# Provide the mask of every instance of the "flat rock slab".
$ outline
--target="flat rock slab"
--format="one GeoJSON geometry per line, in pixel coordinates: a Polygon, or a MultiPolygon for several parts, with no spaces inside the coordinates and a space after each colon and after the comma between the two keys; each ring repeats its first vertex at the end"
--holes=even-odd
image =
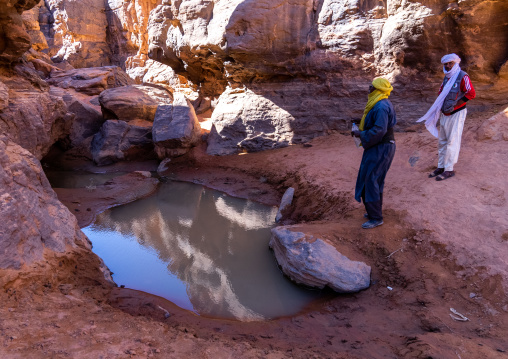
{"type": "Polygon", "coordinates": [[[320,289],[327,286],[336,291],[342,293],[358,292],[369,287],[371,267],[362,262],[352,261],[342,254],[328,241],[300,232],[291,231],[290,226],[281,226],[271,230],[272,236],[269,245],[274,251],[275,256],[282,270],[290,279],[299,284],[320,289]]]}
{"type": "Polygon", "coordinates": [[[137,171],[122,176],[116,177],[102,185],[90,186],[87,188],[54,188],[59,200],[76,216],[78,224],[80,228],[86,227],[92,223],[96,215],[108,208],[132,202],[136,200],[150,195],[156,191],[159,183],[157,179],[150,176],[150,172],[146,171],[137,171]]]}

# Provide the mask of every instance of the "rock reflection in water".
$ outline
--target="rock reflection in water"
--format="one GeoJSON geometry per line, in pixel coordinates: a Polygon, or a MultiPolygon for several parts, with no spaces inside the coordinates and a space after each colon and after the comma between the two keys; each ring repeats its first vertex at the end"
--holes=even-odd
{"type": "Polygon", "coordinates": [[[111,209],[99,215],[95,223],[84,230],[94,244],[94,251],[103,258],[114,274],[114,278],[117,283],[165,297],[180,306],[203,315],[244,320],[258,320],[293,314],[320,294],[296,286],[282,276],[268,247],[271,227],[276,214],[276,209],[225,195],[194,184],[174,182],[162,185],[157,194],[130,204],[111,209]]]}

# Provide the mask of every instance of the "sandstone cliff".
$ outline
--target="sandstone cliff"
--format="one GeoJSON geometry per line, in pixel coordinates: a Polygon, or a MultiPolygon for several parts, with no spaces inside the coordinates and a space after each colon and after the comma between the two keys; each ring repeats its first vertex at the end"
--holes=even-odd
{"type": "MultiPolygon", "coordinates": [[[[416,102],[408,103],[408,97],[431,102],[440,80],[440,57],[454,51],[463,58],[462,67],[471,74],[473,80],[490,88],[498,86],[507,73],[508,5],[505,1],[466,0],[457,2],[421,0],[412,2],[404,0],[379,1],[371,0],[260,0],[191,0],[183,1],[139,0],[131,1],[119,0],[78,2],[67,0],[45,0],[45,7],[52,15],[39,17],[52,20],[40,28],[51,28],[46,33],[50,53],[55,61],[66,60],[74,66],[100,66],[109,61],[124,68],[138,82],[155,82],[175,91],[183,91],[197,106],[214,98],[219,110],[213,119],[216,133],[211,136],[212,148],[220,144],[221,149],[210,153],[227,153],[285,146],[290,143],[304,142],[315,136],[346,129],[351,118],[361,116],[367,85],[374,76],[384,75],[394,83],[395,89],[392,99],[399,114],[399,127],[405,128],[426,110],[416,102]],[[223,115],[227,102],[242,110],[225,122],[223,115]],[[256,138],[264,144],[259,147],[243,146],[241,141],[256,138]],[[257,108],[254,118],[239,117],[239,113],[252,113],[248,106],[257,108]],[[284,117],[282,126],[272,120],[284,117]],[[266,118],[262,126],[258,118],[266,118]]],[[[496,102],[500,96],[486,94],[485,99],[496,102]]]]}

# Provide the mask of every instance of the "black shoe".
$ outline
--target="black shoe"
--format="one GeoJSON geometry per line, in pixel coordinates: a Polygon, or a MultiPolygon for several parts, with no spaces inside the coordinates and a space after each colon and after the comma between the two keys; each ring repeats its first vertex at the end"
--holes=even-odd
{"type": "Polygon", "coordinates": [[[427,176],[430,178],[433,178],[443,173],[444,172],[444,168],[437,168],[427,176]]]}
{"type": "Polygon", "coordinates": [[[381,225],[384,223],[382,220],[370,220],[362,224],[362,228],[365,229],[371,229],[381,225]]]}

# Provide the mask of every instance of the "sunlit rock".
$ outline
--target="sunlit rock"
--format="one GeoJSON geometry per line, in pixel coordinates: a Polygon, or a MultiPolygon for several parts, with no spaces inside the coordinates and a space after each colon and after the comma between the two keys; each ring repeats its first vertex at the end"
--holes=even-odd
{"type": "Polygon", "coordinates": [[[94,162],[99,166],[107,165],[121,161],[154,159],[156,157],[153,146],[152,137],[152,123],[147,121],[133,121],[129,123],[119,120],[109,120],[104,123],[99,132],[94,136],[92,143],[91,150],[94,162]]]}
{"type": "Polygon", "coordinates": [[[156,151],[160,159],[171,157],[179,156],[189,151],[190,148],[196,145],[200,138],[201,129],[193,107],[189,100],[182,94],[175,94],[174,100],[172,105],[159,106],[156,113],[153,128],[153,139],[156,151]]]}
{"type": "Polygon", "coordinates": [[[49,84],[66,89],[68,88],[72,88],[79,92],[82,92],[88,95],[98,95],[104,90],[117,87],[131,85],[133,82],[123,70],[115,66],[106,66],[104,67],[78,69],[74,69],[66,71],[56,72],[52,72],[50,77],[47,81],[49,84]]]}
{"type": "Polygon", "coordinates": [[[371,268],[366,263],[351,260],[337,251],[335,247],[327,241],[301,232],[293,232],[290,227],[277,227],[272,230],[270,245],[283,272],[294,282],[311,287],[320,288],[329,287],[337,292],[344,293],[356,292],[368,288],[370,284],[370,278],[371,268]]]}
{"type": "Polygon", "coordinates": [[[489,140],[503,140],[508,141],[508,107],[505,109],[482,123],[478,130],[478,138],[480,141],[489,140]]]}
{"type": "Polygon", "coordinates": [[[55,62],[66,61],[76,68],[89,67],[97,67],[111,65],[111,51],[107,41],[106,33],[108,25],[104,0],[82,0],[78,1],[68,0],[45,0],[44,3],[50,14],[44,14],[44,9],[41,8],[44,23],[42,27],[48,39],[49,53],[55,62]]]}
{"type": "Polygon", "coordinates": [[[6,268],[19,269],[24,265],[43,259],[43,251],[47,249],[58,252],[65,252],[68,246],[74,247],[78,246],[90,248],[88,241],[84,235],[79,229],[76,219],[63,204],[59,202],[48,181],[38,160],[29,152],[1,135],[0,140],[0,239],[0,268],[6,268]]]}
{"type": "Polygon", "coordinates": [[[39,20],[40,14],[40,8],[42,7],[45,9],[44,1],[40,1],[38,5],[31,9],[22,13],[22,17],[24,26],[28,33],[29,34],[32,48],[38,51],[44,50],[48,48],[48,44],[46,39],[44,35],[41,31],[39,20]]]}
{"type": "Polygon", "coordinates": [[[119,119],[125,121],[137,120],[153,121],[157,108],[159,104],[166,105],[171,104],[172,100],[172,96],[167,90],[150,86],[133,85],[109,89],[104,91],[100,94],[99,99],[104,117],[107,119],[119,119]]]}
{"type": "Polygon", "coordinates": [[[291,125],[294,120],[292,115],[272,101],[247,89],[228,89],[221,96],[212,116],[213,127],[208,138],[207,154],[224,155],[242,152],[252,152],[288,146],[291,142],[293,136],[291,125]]]}

